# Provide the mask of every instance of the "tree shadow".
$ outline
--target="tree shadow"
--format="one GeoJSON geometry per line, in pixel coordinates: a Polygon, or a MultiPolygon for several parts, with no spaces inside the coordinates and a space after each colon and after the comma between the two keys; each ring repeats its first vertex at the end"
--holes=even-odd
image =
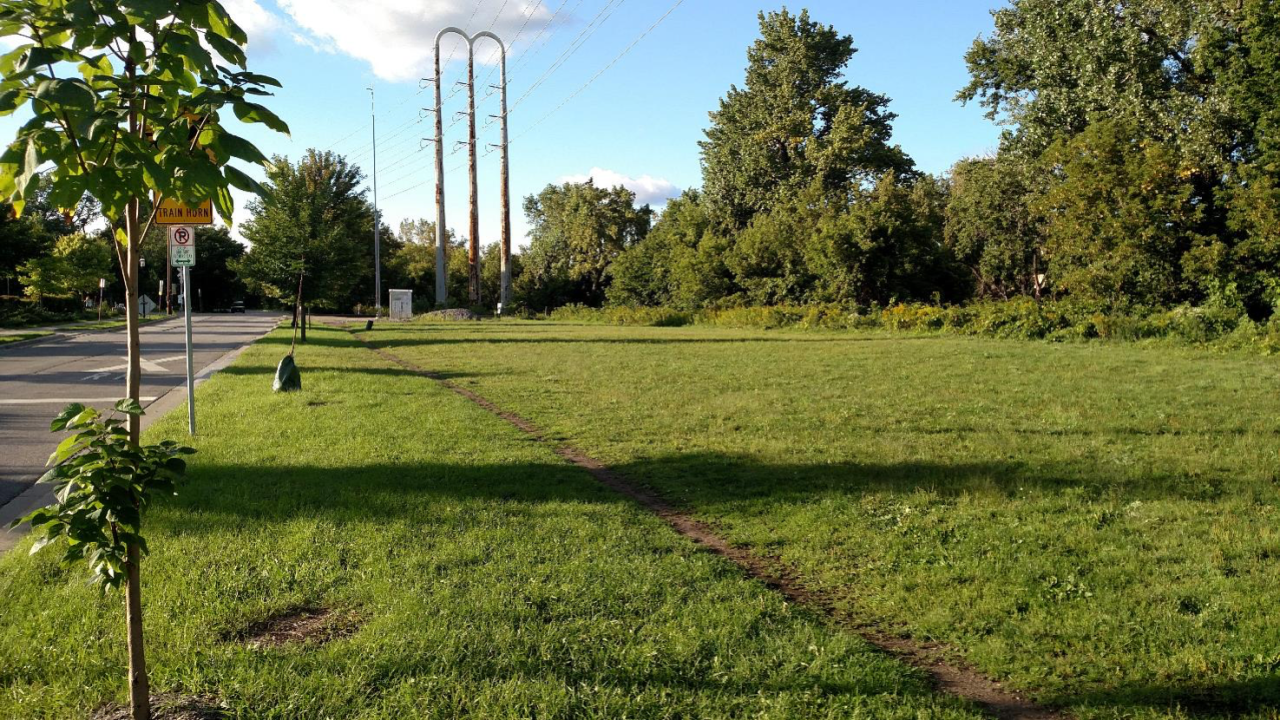
{"type": "Polygon", "coordinates": [[[805,338],[796,336],[778,337],[745,336],[741,337],[670,337],[652,338],[648,337],[586,338],[540,337],[493,337],[487,334],[480,337],[435,336],[425,337],[381,337],[364,334],[372,347],[383,349],[410,347],[427,347],[435,345],[677,345],[738,345],[771,343],[794,344],[798,343],[859,344],[882,342],[918,342],[939,340],[942,336],[925,336],[907,335],[895,337],[863,335],[843,337],[826,336],[805,338]]]}
{"type": "Polygon", "coordinates": [[[1119,708],[1163,711],[1173,717],[1212,720],[1264,713],[1256,717],[1275,717],[1274,713],[1280,709],[1280,674],[1274,672],[1270,675],[1241,680],[1181,685],[1168,684],[1128,685],[1113,689],[1053,698],[1054,703],[1080,708],[1099,709],[1119,708]]]}
{"type": "MultiPolygon", "coordinates": [[[[594,482],[582,469],[563,463],[376,463],[335,467],[308,464],[304,455],[294,466],[204,465],[197,455],[179,497],[164,501],[165,511],[149,516],[151,527],[176,535],[235,534],[247,526],[273,525],[304,517],[321,519],[340,527],[356,522],[438,524],[474,522],[458,501],[479,500],[498,509],[505,521],[532,528],[551,512],[597,513],[631,501],[594,482]]],[[[1031,464],[1000,459],[967,463],[766,463],[750,457],[701,452],[642,459],[611,468],[630,481],[681,490],[666,497],[677,504],[694,498],[699,508],[758,500],[801,503],[850,503],[869,493],[909,494],[924,491],[950,496],[988,492],[1019,494],[1030,488],[1055,492],[1077,487],[1101,494],[1122,488],[1126,498],[1195,495],[1176,475],[1156,475],[1133,487],[1116,481],[1095,463],[1031,464]]],[[[1280,708],[1280,676],[1274,674],[1245,681],[1232,680],[1123,686],[1047,698],[1049,705],[1127,711],[1143,709],[1177,711],[1190,718],[1216,718],[1280,708]]],[[[608,682],[638,689],[660,685],[694,688],[713,687],[700,678],[657,672],[636,674],[629,668],[560,668],[532,658],[525,671],[553,676],[565,682],[608,682]]],[[[715,688],[744,693],[793,689],[784,678],[758,684],[715,688]]],[[[865,692],[868,687],[830,685],[826,693],[865,692]]],[[[450,569],[466,573],[466,564],[483,560],[462,558],[450,569]]]]}

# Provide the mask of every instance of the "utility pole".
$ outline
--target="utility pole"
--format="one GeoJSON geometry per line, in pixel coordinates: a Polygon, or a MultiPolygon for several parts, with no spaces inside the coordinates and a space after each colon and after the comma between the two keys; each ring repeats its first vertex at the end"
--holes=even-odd
{"type": "Polygon", "coordinates": [[[435,156],[437,177],[436,196],[437,217],[436,224],[436,275],[435,298],[437,307],[444,307],[447,302],[447,283],[446,250],[447,240],[445,203],[442,105],[442,70],[440,60],[440,40],[446,33],[453,32],[466,35],[456,28],[446,28],[438,33],[435,42],[434,69],[435,73],[435,156]]]}
{"type": "Polygon", "coordinates": [[[474,73],[474,55],[473,40],[469,40],[467,76],[468,96],[468,119],[469,123],[468,140],[470,195],[470,217],[468,247],[468,271],[469,299],[473,307],[480,304],[479,243],[479,219],[477,165],[475,96],[474,73]]]}
{"type": "Polygon", "coordinates": [[[381,275],[380,252],[380,216],[378,211],[377,190],[376,127],[376,111],[374,89],[371,85],[368,89],[371,96],[371,119],[373,150],[373,156],[372,160],[373,168],[372,178],[373,192],[374,227],[375,283],[375,317],[381,317],[381,275]]]}
{"type": "Polygon", "coordinates": [[[504,305],[509,303],[510,271],[510,220],[508,146],[506,56],[505,45],[497,35],[487,31],[480,32],[472,36],[457,27],[446,27],[436,35],[434,65],[436,131],[435,135],[437,183],[436,192],[437,215],[436,230],[436,303],[442,306],[447,300],[445,259],[446,237],[446,221],[443,158],[442,68],[440,62],[440,43],[445,34],[454,33],[465,39],[468,45],[468,66],[467,71],[469,132],[467,141],[469,154],[470,215],[468,247],[469,299],[472,304],[480,303],[479,229],[474,66],[474,45],[477,40],[487,37],[497,42],[501,53],[501,79],[502,167],[502,185],[501,291],[499,299],[504,305]]]}
{"type": "Polygon", "coordinates": [[[497,117],[501,123],[501,142],[499,146],[501,153],[501,216],[500,263],[500,292],[498,302],[505,308],[510,307],[510,288],[511,278],[510,255],[511,235],[509,181],[506,56],[505,45],[499,37],[490,32],[486,31],[477,34],[476,39],[487,37],[497,42],[500,52],[500,95],[500,113],[497,117]]]}

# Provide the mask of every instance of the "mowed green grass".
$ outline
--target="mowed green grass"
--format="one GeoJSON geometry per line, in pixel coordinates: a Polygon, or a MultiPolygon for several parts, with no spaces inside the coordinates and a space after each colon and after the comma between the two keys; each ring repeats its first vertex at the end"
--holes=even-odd
{"type": "MultiPolygon", "coordinates": [[[[434,383],[387,364],[343,332],[316,327],[298,353],[305,390],[282,396],[269,392],[275,364],[288,349],[288,331],[276,332],[198,390],[200,433],[182,493],[153,507],[145,525],[153,552],[143,567],[145,618],[153,689],[219,696],[235,718],[486,718],[878,718],[972,720],[982,716],[953,698],[935,694],[921,676],[741,574],[735,567],[695,546],[500,420],[434,383]],[[326,644],[254,649],[232,639],[252,624],[291,608],[311,606],[353,613],[364,620],[355,634],[326,644]]],[[[84,567],[61,568],[53,551],[28,556],[29,540],[0,559],[0,718],[84,718],[99,702],[125,700],[124,622],[120,595],[98,596],[84,567]]],[[[185,410],[179,409],[146,433],[151,440],[185,437],[185,410]]]]}
{"type": "Polygon", "coordinates": [[[53,334],[50,332],[33,332],[29,333],[22,333],[4,334],[0,335],[0,346],[10,343],[15,343],[47,336],[53,334]]]}
{"type": "Polygon", "coordinates": [[[1280,706],[1280,433],[1280,367],[1275,359],[1215,354],[1158,345],[1056,344],[947,337],[701,328],[633,328],[504,322],[379,327],[365,337],[498,402],[685,506],[736,542],[793,567],[805,583],[832,594],[845,612],[927,641],[943,641],[984,672],[1086,718],[1277,717],[1280,706]]]}

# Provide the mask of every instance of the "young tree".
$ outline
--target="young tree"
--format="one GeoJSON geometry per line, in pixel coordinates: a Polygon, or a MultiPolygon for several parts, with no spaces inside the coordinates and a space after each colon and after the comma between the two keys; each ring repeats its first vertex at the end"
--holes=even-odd
{"type": "Polygon", "coordinates": [[[892,113],[887,110],[889,100],[862,87],[850,86],[841,78],[855,51],[852,38],[811,20],[806,10],[795,16],[784,10],[759,16],[761,36],[748,51],[745,88],[731,87],[718,110],[711,113],[711,124],[701,145],[705,195],[720,222],[735,230],[745,228],[754,216],[807,189],[816,178],[827,193],[846,194],[854,187],[870,183],[887,171],[906,177],[912,173],[913,164],[899,147],[890,145],[892,113]]]}
{"type": "MultiPolygon", "coordinates": [[[[217,0],[0,0],[0,35],[20,40],[17,47],[0,57],[0,115],[28,107],[32,115],[0,158],[0,195],[19,211],[40,189],[40,169],[48,165],[49,204],[63,210],[73,209],[86,193],[96,198],[118,241],[116,252],[126,290],[129,360],[126,380],[128,397],[137,403],[141,375],[137,314],[139,245],[151,220],[140,211],[147,198],[158,195],[190,203],[211,199],[223,218],[230,222],[233,206],[229,185],[256,192],[258,183],[228,163],[233,157],[255,164],[266,160],[251,143],[227,131],[221,114],[229,111],[243,122],[259,122],[284,133],[288,127],[268,109],[248,99],[276,81],[244,70],[246,35],[217,0]]],[[[139,573],[141,542],[129,542],[125,564],[132,714],[136,720],[150,717],[149,690],[143,646],[139,573]]],[[[140,427],[139,414],[127,415],[129,440],[137,446],[140,427]]]]}
{"type": "Polygon", "coordinates": [[[303,277],[303,302],[335,310],[351,304],[354,292],[363,284],[368,289],[366,303],[372,301],[372,272],[373,209],[359,188],[365,178],[359,169],[334,153],[310,150],[295,164],[283,157],[273,157],[262,196],[249,203],[251,216],[241,230],[251,249],[235,267],[250,287],[279,300],[292,300],[298,291],[300,273],[303,277]]]}

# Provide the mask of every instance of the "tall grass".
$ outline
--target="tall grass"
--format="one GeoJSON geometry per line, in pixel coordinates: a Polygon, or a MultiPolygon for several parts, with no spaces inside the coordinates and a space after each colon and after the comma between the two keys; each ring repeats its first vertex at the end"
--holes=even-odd
{"type": "Polygon", "coordinates": [[[1266,354],[1280,353],[1280,317],[1258,323],[1238,309],[1181,305],[1171,309],[1131,308],[1123,310],[1106,310],[1076,303],[1022,299],[999,302],[993,301],[957,306],[906,304],[852,308],[836,305],[804,305],[707,309],[691,311],[662,308],[616,306],[599,309],[573,305],[552,311],[551,320],[625,326],[671,327],[697,325],[754,329],[795,328],[848,329],[876,329],[913,333],[939,333],[1061,342],[1097,339],[1118,341],[1163,340],[1225,348],[1254,350],[1266,354]]]}

